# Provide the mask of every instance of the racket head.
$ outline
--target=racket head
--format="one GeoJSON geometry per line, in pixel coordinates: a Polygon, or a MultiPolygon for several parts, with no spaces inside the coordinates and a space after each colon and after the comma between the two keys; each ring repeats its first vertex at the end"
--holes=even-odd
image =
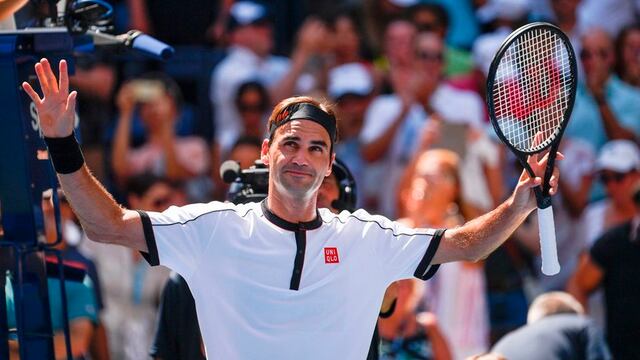
{"type": "Polygon", "coordinates": [[[577,84],[577,69],[575,53],[567,36],[556,26],[541,22],[534,22],[526,25],[514,31],[503,43],[494,57],[487,78],[487,102],[490,119],[498,137],[516,154],[526,168],[526,156],[541,152],[552,146],[556,149],[570,118],[575,99],[577,84]]]}

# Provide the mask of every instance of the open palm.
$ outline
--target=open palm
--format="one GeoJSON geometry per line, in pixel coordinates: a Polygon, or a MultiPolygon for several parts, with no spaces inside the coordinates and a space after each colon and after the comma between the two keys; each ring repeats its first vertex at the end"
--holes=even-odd
{"type": "Polygon", "coordinates": [[[22,84],[23,88],[35,104],[38,114],[41,131],[45,137],[56,138],[69,136],[73,131],[75,115],[75,107],[77,92],[74,91],[69,95],[69,84],[67,64],[65,60],[61,60],[59,64],[59,71],[60,77],[59,82],[56,78],[47,59],[43,59],[35,65],[35,69],[43,94],[42,99],[27,81],[22,84]]]}

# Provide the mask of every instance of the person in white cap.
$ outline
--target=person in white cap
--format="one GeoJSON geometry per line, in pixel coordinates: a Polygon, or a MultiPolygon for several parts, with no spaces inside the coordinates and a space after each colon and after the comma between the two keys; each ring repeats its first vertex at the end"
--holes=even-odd
{"type": "Polygon", "coordinates": [[[634,142],[627,140],[614,140],[605,144],[599,153],[595,163],[595,174],[605,186],[607,198],[587,206],[583,215],[582,224],[585,239],[589,246],[606,230],[628,220],[634,215],[635,211],[630,195],[634,183],[640,179],[640,150],[634,142]]]}
{"type": "MultiPolygon", "coordinates": [[[[364,183],[365,164],[361,154],[361,144],[358,138],[362,128],[366,111],[371,102],[374,89],[374,84],[371,72],[366,66],[360,63],[350,63],[333,68],[329,73],[327,94],[335,102],[340,119],[339,126],[340,141],[336,146],[336,154],[338,158],[342,159],[351,171],[359,185],[364,183]]],[[[360,186],[358,196],[361,202],[357,205],[361,205],[364,197],[360,186]]]]}
{"type": "MultiPolygon", "coordinates": [[[[636,213],[631,194],[634,185],[640,178],[640,150],[636,144],[627,140],[614,140],[605,144],[599,153],[595,163],[594,173],[604,185],[608,197],[600,201],[588,205],[582,215],[576,236],[581,240],[583,250],[579,255],[576,271],[569,280],[567,285],[572,292],[579,291],[579,278],[585,267],[589,267],[591,260],[587,250],[592,247],[598,238],[607,231],[630,220],[636,213]]],[[[604,303],[601,291],[594,291],[588,302],[590,310],[590,314],[599,325],[604,326],[605,322],[604,303]]],[[[587,302],[586,296],[581,297],[575,294],[583,303],[587,302]]]]}
{"type": "MultiPolygon", "coordinates": [[[[573,295],[586,307],[587,300],[597,289],[602,289],[604,293],[606,314],[606,332],[608,344],[614,359],[640,359],[640,306],[640,287],[638,283],[640,276],[640,182],[636,182],[630,188],[627,194],[634,209],[633,217],[622,223],[608,230],[596,240],[582,260],[568,287],[568,291],[573,295]]],[[[620,159],[616,161],[611,156],[609,164],[619,170],[630,169],[620,159]]],[[[638,157],[634,158],[636,168],[632,171],[637,174],[638,157]]],[[[630,155],[622,149],[618,154],[611,155],[630,155]]],[[[619,178],[618,182],[627,183],[628,178],[619,178]]]]}

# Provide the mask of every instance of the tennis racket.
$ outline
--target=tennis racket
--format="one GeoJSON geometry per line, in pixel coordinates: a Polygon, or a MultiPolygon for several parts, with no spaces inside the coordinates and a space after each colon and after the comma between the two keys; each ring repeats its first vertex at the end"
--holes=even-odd
{"type": "Polygon", "coordinates": [[[541,246],[542,272],[547,275],[557,274],[560,270],[557,254],[554,219],[549,192],[550,187],[549,183],[553,170],[559,144],[573,107],[576,92],[577,76],[575,53],[567,36],[558,28],[550,24],[537,22],[526,25],[514,31],[503,43],[492,61],[487,80],[487,102],[491,122],[498,136],[514,153],[522,165],[531,176],[536,176],[527,162],[527,156],[548,151],[548,160],[541,186],[534,188],[538,209],[539,230],[541,246]]]}

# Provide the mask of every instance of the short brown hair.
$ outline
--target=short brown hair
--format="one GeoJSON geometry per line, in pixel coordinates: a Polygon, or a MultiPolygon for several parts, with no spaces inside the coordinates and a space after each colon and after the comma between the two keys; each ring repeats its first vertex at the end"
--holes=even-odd
{"type": "MultiPolygon", "coordinates": [[[[334,105],[325,100],[317,100],[308,96],[293,96],[285,99],[279,102],[274,108],[268,120],[267,127],[267,133],[275,124],[275,128],[280,127],[280,123],[286,120],[288,114],[286,110],[293,105],[303,103],[309,103],[319,108],[335,119],[337,120],[334,108],[334,105]]],[[[269,142],[271,143],[273,139],[274,132],[269,135],[269,142]]],[[[331,152],[333,152],[333,143],[334,139],[331,139],[331,152]]]]}

